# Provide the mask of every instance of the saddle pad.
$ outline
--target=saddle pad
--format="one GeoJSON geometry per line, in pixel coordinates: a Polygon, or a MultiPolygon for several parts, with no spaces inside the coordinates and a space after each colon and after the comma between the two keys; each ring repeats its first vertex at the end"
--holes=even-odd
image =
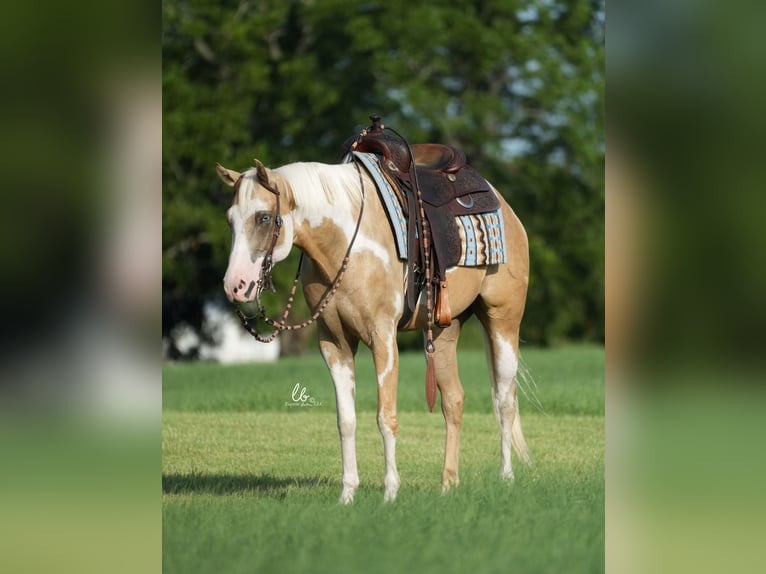
{"type": "Polygon", "coordinates": [[[379,166],[378,155],[370,153],[353,152],[353,154],[364,166],[375,182],[378,193],[384,204],[396,240],[398,256],[400,260],[407,260],[407,222],[396,194],[388,180],[384,175],[379,166]]]}
{"type": "MultiPolygon", "coordinates": [[[[455,217],[461,242],[461,254],[457,266],[475,267],[507,262],[503,220],[501,208],[492,211],[471,215],[463,215],[455,217]]],[[[394,234],[399,260],[407,260],[407,222],[395,191],[379,166],[379,158],[376,154],[353,152],[355,157],[360,161],[373,179],[386,211],[394,234]]]]}
{"type": "Polygon", "coordinates": [[[507,257],[505,244],[503,218],[501,208],[495,211],[471,215],[463,215],[455,218],[458,225],[458,231],[461,241],[462,250],[457,265],[469,267],[492,265],[507,262],[507,257]]]}

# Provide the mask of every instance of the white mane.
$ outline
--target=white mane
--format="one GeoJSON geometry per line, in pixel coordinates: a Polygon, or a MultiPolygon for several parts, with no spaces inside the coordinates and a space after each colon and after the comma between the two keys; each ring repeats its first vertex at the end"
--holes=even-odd
{"type": "Polygon", "coordinates": [[[295,215],[300,219],[310,220],[322,213],[326,213],[329,207],[336,213],[340,212],[351,213],[355,211],[361,203],[361,195],[359,174],[353,164],[327,165],[329,164],[300,162],[283,166],[274,170],[287,180],[291,186],[296,206],[295,215]]]}

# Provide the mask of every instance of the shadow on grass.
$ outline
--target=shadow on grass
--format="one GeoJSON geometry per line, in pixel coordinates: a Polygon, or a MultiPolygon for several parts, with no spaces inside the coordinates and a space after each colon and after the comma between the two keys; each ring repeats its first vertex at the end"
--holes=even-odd
{"type": "Polygon", "coordinates": [[[223,495],[249,493],[283,498],[289,490],[334,485],[330,479],[319,477],[278,477],[270,474],[248,475],[213,474],[163,474],[162,479],[163,494],[214,494],[223,495]]]}

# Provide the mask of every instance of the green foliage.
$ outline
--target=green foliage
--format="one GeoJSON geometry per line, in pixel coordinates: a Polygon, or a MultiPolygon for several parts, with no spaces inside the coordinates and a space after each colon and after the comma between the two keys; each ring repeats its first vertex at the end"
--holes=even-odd
{"type": "MultiPolygon", "coordinates": [[[[604,1],[580,0],[566,5],[509,1],[453,2],[434,0],[424,2],[327,0],[321,2],[269,1],[255,3],[165,0],[163,44],[164,136],[163,163],[163,334],[181,321],[198,324],[201,300],[220,294],[230,239],[223,213],[230,197],[213,170],[216,161],[239,171],[251,165],[253,156],[273,166],[301,160],[336,163],[342,141],[369,123],[366,116],[375,111],[412,142],[438,141],[464,148],[470,161],[504,194],[526,226],[530,240],[532,274],[523,339],[545,345],[568,339],[603,340],[603,209],[604,205],[603,70],[604,1]]],[[[291,280],[294,267],[288,263],[276,267],[274,276],[283,294],[291,280]]]]}

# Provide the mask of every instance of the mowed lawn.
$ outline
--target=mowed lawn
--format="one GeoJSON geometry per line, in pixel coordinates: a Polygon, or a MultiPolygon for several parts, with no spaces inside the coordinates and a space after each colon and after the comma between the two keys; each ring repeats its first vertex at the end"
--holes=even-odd
{"type": "Polygon", "coordinates": [[[332,382],[318,352],[269,364],[226,366],[205,363],[169,365],[163,369],[163,571],[167,573],[461,573],[506,572],[595,573],[604,571],[604,352],[602,347],[586,346],[552,350],[522,349],[522,358],[536,386],[528,379],[521,397],[521,417],[534,464],[526,468],[514,457],[515,483],[499,480],[499,432],[493,415],[484,352],[472,350],[459,351],[461,378],[466,394],[460,461],[461,486],[444,496],[439,490],[444,443],[444,422],[438,406],[428,414],[424,396],[425,364],[421,354],[403,354],[400,361],[398,465],[402,483],[396,503],[383,504],[383,447],[376,423],[376,386],[370,356],[361,350],[357,362],[357,452],[361,484],[353,506],[339,506],[341,464],[332,382]],[[294,401],[301,393],[310,400],[294,401]]]}

